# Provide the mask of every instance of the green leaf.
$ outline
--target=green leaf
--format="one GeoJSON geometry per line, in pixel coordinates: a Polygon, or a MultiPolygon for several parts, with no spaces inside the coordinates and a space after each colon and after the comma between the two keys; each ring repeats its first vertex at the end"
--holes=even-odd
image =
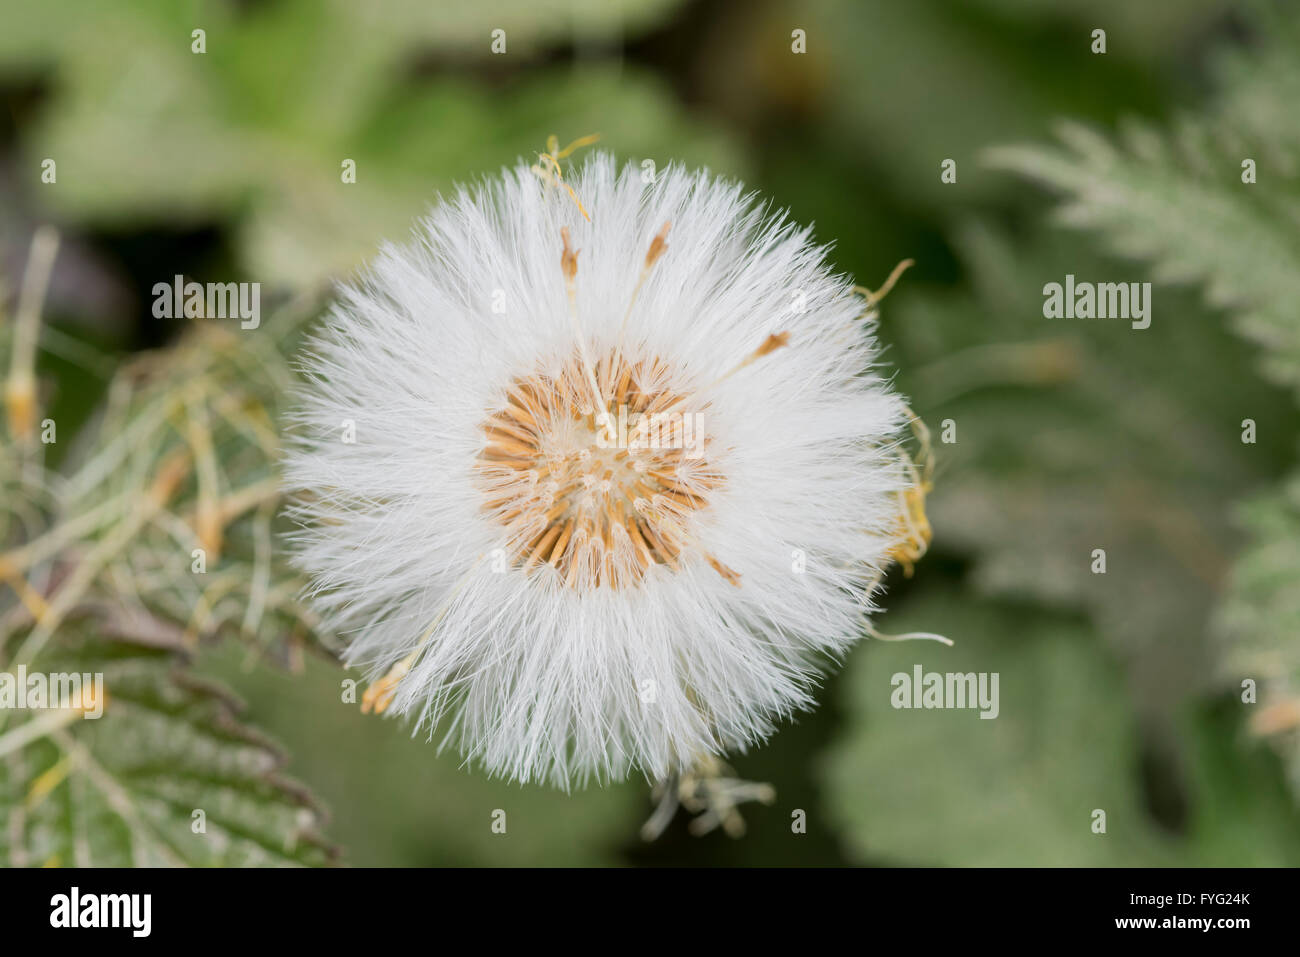
{"type": "Polygon", "coordinates": [[[435,6],[416,0],[383,0],[377,4],[345,4],[339,11],[359,30],[390,32],[395,43],[453,52],[462,57],[491,58],[491,33],[498,28],[506,33],[506,55],[533,54],[546,47],[571,43],[583,46],[615,45],[658,25],[684,5],[684,0],[497,0],[489,5],[471,0],[447,0],[435,6]]]}
{"type": "Polygon", "coordinates": [[[0,740],[0,861],[6,866],[243,866],[320,865],[334,854],[319,834],[323,815],[311,795],[282,774],[283,757],[274,745],[239,721],[240,704],[219,686],[192,676],[175,650],[98,636],[84,621],[61,632],[57,646],[42,659],[41,673],[103,675],[103,715],[97,719],[68,712],[8,711],[0,740]],[[22,747],[13,747],[33,723],[52,719],[62,725],[22,747]]]}
{"type": "Polygon", "coordinates": [[[1184,120],[1167,133],[1142,123],[1131,123],[1118,143],[1075,122],[1060,127],[1061,147],[1017,146],[990,151],[989,162],[1060,191],[1067,198],[1058,215],[1064,223],[1098,233],[1116,253],[1149,261],[1155,280],[1198,284],[1212,305],[1230,311],[1235,329],[1263,349],[1262,369],[1273,380],[1300,390],[1300,325],[1294,305],[1300,295],[1300,173],[1293,155],[1300,138],[1300,116],[1294,108],[1296,90],[1300,90],[1300,16],[1293,11],[1268,18],[1268,38],[1259,53],[1227,55],[1219,72],[1227,86],[1207,114],[1184,120]],[[1254,165],[1255,182],[1244,182],[1246,161],[1254,165]]]}
{"type": "MultiPolygon", "coordinates": [[[[492,174],[522,158],[534,160],[552,132],[564,139],[595,132],[602,136],[597,148],[612,150],[621,162],[652,160],[659,168],[675,161],[734,175],[745,172],[745,159],[726,134],[710,129],[684,112],[661,81],[637,71],[595,66],[543,72],[498,91],[445,79],[413,93],[398,90],[373,105],[373,117],[338,144],[323,145],[315,152],[284,163],[275,173],[276,188],[265,191],[241,227],[240,244],[249,272],[308,283],[330,274],[345,274],[372,256],[381,241],[406,242],[414,225],[444,191],[492,174]],[[355,184],[340,183],[340,161],[347,156],[358,164],[355,184]]],[[[581,163],[585,156],[579,152],[570,162],[581,163]]]]}
{"type": "Polygon", "coordinates": [[[910,220],[927,213],[937,219],[950,216],[954,207],[1014,199],[1015,191],[1003,178],[989,176],[978,168],[979,151],[999,143],[1045,135],[1054,119],[1064,114],[1108,123],[1118,110],[1159,110],[1167,98],[1169,67],[1223,12],[1225,0],[1188,0],[1177,5],[1079,1],[1029,4],[1022,0],[915,0],[909,3],[853,3],[842,0],[811,0],[799,4],[797,16],[780,6],[735,17],[728,24],[727,42],[709,50],[711,100],[725,99],[732,112],[760,121],[775,105],[804,120],[795,139],[805,164],[813,167],[827,151],[847,150],[859,168],[869,171],[862,188],[871,194],[867,209],[897,202],[910,220]],[[1109,27],[1108,53],[1091,53],[1091,29],[1109,27]],[[791,53],[793,28],[806,30],[807,54],[791,53]],[[941,181],[941,165],[947,158],[957,161],[956,184],[941,181]]]}
{"type": "MultiPolygon", "coordinates": [[[[1135,779],[1136,731],[1117,669],[1090,639],[1087,628],[1068,618],[1038,611],[960,601],[948,596],[941,602],[929,601],[906,620],[946,634],[957,643],[951,648],[923,642],[870,645],[854,657],[845,681],[849,731],[828,757],[827,786],[831,811],[847,833],[858,858],[898,864],[993,866],[1076,866],[1148,862],[1164,851],[1144,815],[1135,779]],[[891,706],[893,674],[911,675],[917,663],[926,671],[998,673],[999,716],[981,719],[977,710],[899,710],[891,706]],[[1092,833],[1093,809],[1106,811],[1107,834],[1092,833]]],[[[890,626],[897,629],[900,616],[890,616],[890,626]]]]}
{"type": "Polygon", "coordinates": [[[1227,594],[1217,616],[1224,657],[1221,671],[1237,697],[1246,696],[1246,681],[1253,682],[1256,693],[1254,732],[1268,739],[1284,760],[1293,790],[1300,798],[1300,590],[1295,586],[1300,577],[1300,478],[1293,477],[1282,489],[1251,498],[1238,508],[1239,517],[1250,536],[1250,542],[1236,560],[1227,594]]]}
{"type": "MultiPolygon", "coordinates": [[[[138,0],[121,12],[69,11],[56,2],[49,13],[13,11],[28,32],[31,18],[50,17],[45,29],[65,36],[46,51],[58,76],[47,103],[21,145],[33,170],[45,156],[57,158],[58,181],[43,196],[66,221],[122,228],[146,219],[235,222],[240,266],[250,277],[299,289],[362,265],[384,239],[403,241],[440,191],[538,153],[551,133],[568,140],[596,131],[624,159],[680,160],[734,173],[744,171],[743,157],[726,135],[689,116],[668,88],[647,72],[599,62],[522,74],[503,66],[493,86],[412,74],[407,53],[443,28],[479,34],[483,53],[495,64],[508,59],[488,55],[489,30],[501,25],[521,47],[529,36],[569,35],[568,15],[576,18],[584,37],[618,20],[618,8],[602,3],[564,4],[566,18],[553,17],[555,5],[517,4],[513,10],[465,4],[416,16],[415,6],[396,0],[393,20],[369,5],[335,4],[326,9],[298,0],[259,7],[239,17],[223,6],[200,23],[181,8],[138,0]],[[207,28],[207,53],[190,52],[190,29],[207,28]],[[355,182],[343,182],[343,161],[355,162],[355,182]],[[119,53],[136,51],[125,66],[119,53]]],[[[11,49],[0,40],[0,65],[33,70],[22,45],[11,49]]],[[[636,5],[634,21],[647,22],[679,0],[636,5]]]]}
{"type": "Polygon", "coordinates": [[[43,664],[42,653],[66,621],[85,613],[95,616],[99,634],[153,637],[193,649],[203,639],[240,637],[249,656],[293,661],[309,646],[329,643],[311,612],[299,600],[306,581],[275,550],[275,540],[289,522],[277,513],[280,503],[278,417],[296,378],[286,358],[305,321],[320,305],[309,297],[268,311],[257,328],[241,329],[237,320],[188,320],[195,326],[172,347],[139,355],[118,370],[102,412],[70,445],[67,474],[56,475],[31,456],[22,470],[18,455],[5,455],[0,480],[12,489],[14,523],[0,519],[0,532],[9,531],[0,562],[7,583],[0,596],[0,662],[6,666],[43,664]],[[36,594],[46,608],[33,610],[36,601],[23,593],[36,594]]]}
{"type": "MultiPolygon", "coordinates": [[[[1013,147],[992,151],[991,162],[1065,194],[1059,217],[1066,224],[1094,232],[1116,252],[1150,262],[1155,280],[1198,285],[1212,306],[1229,311],[1232,328],[1259,348],[1258,362],[1267,378],[1300,391],[1300,325],[1295,306],[1300,294],[1300,166],[1294,157],[1300,142],[1300,117],[1294,107],[1300,88],[1300,13],[1281,5],[1256,4],[1250,9],[1261,39],[1253,48],[1224,51],[1218,62],[1219,92],[1201,113],[1164,132],[1146,124],[1132,123],[1117,142],[1074,123],[1061,128],[1062,147],[1013,147]],[[1252,166],[1256,182],[1246,182],[1245,166],[1252,166]]],[[[1260,684],[1256,729],[1270,736],[1287,761],[1293,782],[1300,791],[1300,700],[1294,688],[1300,676],[1300,646],[1295,639],[1300,610],[1292,594],[1300,559],[1292,542],[1298,527],[1295,482],[1285,490],[1252,498],[1241,511],[1253,541],[1233,567],[1230,592],[1219,615],[1220,660],[1212,669],[1239,682],[1251,678],[1260,684]]],[[[1130,622],[1144,609],[1160,608],[1160,616],[1139,618],[1147,629],[1169,628],[1171,621],[1198,632],[1205,600],[1193,597],[1196,618],[1166,616],[1167,604],[1146,602],[1133,592],[1123,606],[1130,622]]],[[[1238,409],[1243,429],[1269,407],[1262,397],[1247,400],[1243,380],[1221,377],[1220,404],[1238,409]]],[[[1166,529],[1184,533],[1183,556],[1195,555],[1194,521],[1172,519],[1166,529]]],[[[1241,443],[1230,457],[1267,464],[1258,445],[1241,443]]],[[[1221,470],[1224,461],[1205,460],[1185,473],[1200,480],[1221,470]]],[[[1217,497],[1222,503],[1238,498],[1251,488],[1223,484],[1217,497]]],[[[1290,441],[1296,426],[1274,418],[1267,430],[1290,441]]],[[[1214,539],[1222,539],[1217,518],[1206,522],[1207,500],[1197,512],[1214,539]]],[[[1228,417],[1206,407],[1199,420],[1228,417]]],[[[1151,564],[1143,563],[1142,586],[1149,586],[1151,564]]],[[[1225,575],[1217,571],[1206,583],[1216,585],[1225,575]]],[[[1188,334],[1188,316],[1179,321],[1188,334]]]]}
{"type": "Polygon", "coordinates": [[[638,828],[652,811],[647,782],[641,779],[563,792],[543,784],[521,785],[485,776],[478,768],[465,765],[453,750],[438,754],[439,739],[413,734],[401,721],[360,713],[358,675],[309,656],[301,673],[292,676],[276,669],[243,667],[232,645],[209,649],[201,662],[204,672],[236,687],[249,703],[249,715],[278,738],[294,756],[294,769],[332,809],[331,835],[347,850],[343,862],[359,866],[603,866],[621,864],[620,847],[637,841],[638,828]]]}
{"type": "Polygon", "coordinates": [[[1281,794],[1276,768],[1241,759],[1230,745],[1230,722],[1221,719],[1184,726],[1179,755],[1189,766],[1190,811],[1182,834],[1169,832],[1151,818],[1140,779],[1140,735],[1119,668],[1089,627],[1075,618],[1022,605],[971,602],[955,593],[929,588],[890,619],[890,627],[936,629],[956,641],[952,649],[926,642],[868,645],[854,656],[844,680],[847,734],[825,757],[825,778],[830,814],[847,835],[849,853],[860,861],[920,865],[991,866],[1104,866],[1293,864],[1300,860],[1300,830],[1281,794]],[[978,709],[903,709],[894,707],[895,674],[911,676],[917,664],[926,672],[998,674],[998,717],[983,720],[978,709]],[[1239,813],[1243,788],[1270,796],[1255,803],[1251,816],[1239,813]],[[1097,810],[1105,811],[1105,833],[1094,832],[1097,810]],[[1234,821],[1232,840],[1221,839],[1224,821],[1234,821]]]}
{"type": "Polygon", "coordinates": [[[658,26],[684,4],[684,0],[495,0],[489,5],[470,0],[448,0],[432,5],[416,0],[372,0],[368,3],[322,6],[309,0],[278,0],[273,4],[244,8],[220,2],[181,6],[167,0],[120,0],[110,8],[64,0],[46,0],[39,4],[0,0],[0,17],[7,27],[0,39],[0,63],[39,63],[52,59],[84,57],[116,25],[125,24],[138,33],[152,32],[155,42],[140,52],[152,57],[173,41],[188,54],[192,29],[203,28],[209,33],[210,52],[229,37],[272,27],[295,27],[304,42],[276,48],[282,56],[304,55],[312,28],[338,29],[359,42],[380,45],[392,62],[422,51],[453,52],[472,60],[492,58],[492,30],[505,30],[508,57],[535,54],[551,46],[615,44],[658,26]]]}
{"type": "Polygon", "coordinates": [[[1042,287],[1073,273],[1081,282],[1136,279],[1116,262],[1097,257],[1064,234],[1034,231],[1017,242],[987,227],[967,225],[953,241],[973,281],[973,291],[944,294],[903,287],[884,313],[882,335],[901,352],[899,381],[935,434],[938,470],[930,507],[937,550],[973,556],[971,580],[979,592],[1087,610],[1124,662],[1144,717],[1166,724],[1185,697],[1210,687],[1213,651],[1206,624],[1236,544],[1226,505],[1268,481],[1290,461],[1297,417],[1293,406],[1252,372],[1252,351],[1178,290],[1153,288],[1151,327],[1136,331],[1124,320],[1044,319],[1042,287]],[[1241,420],[1257,419],[1258,443],[1241,443],[1241,420]],[[1105,574],[1093,573],[1096,549],[1105,550],[1105,574]]]}

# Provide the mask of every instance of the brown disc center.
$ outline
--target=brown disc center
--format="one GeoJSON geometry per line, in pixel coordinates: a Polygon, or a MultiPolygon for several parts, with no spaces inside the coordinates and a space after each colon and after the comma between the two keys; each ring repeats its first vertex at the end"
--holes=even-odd
{"type": "Polygon", "coordinates": [[[658,359],[633,361],[614,351],[600,359],[590,371],[576,357],[556,373],[535,373],[514,379],[507,390],[506,404],[485,419],[486,446],[476,462],[476,481],[485,494],[484,508],[505,529],[505,561],[535,574],[549,565],[567,586],[581,589],[636,586],[654,564],[679,569],[684,550],[695,548],[718,573],[737,586],[740,577],[697,545],[692,520],[725,481],[708,459],[707,412],[667,385],[669,367],[658,359]]]}

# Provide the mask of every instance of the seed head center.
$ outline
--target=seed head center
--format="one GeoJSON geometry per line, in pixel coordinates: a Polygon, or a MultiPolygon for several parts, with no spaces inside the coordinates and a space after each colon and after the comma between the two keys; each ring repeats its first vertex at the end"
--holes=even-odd
{"type": "Polygon", "coordinates": [[[485,495],[485,509],[505,531],[505,553],[511,565],[536,575],[549,566],[567,586],[579,589],[633,587],[657,564],[678,570],[684,550],[694,548],[723,576],[737,584],[739,577],[697,546],[693,520],[724,481],[708,461],[704,410],[689,408],[688,396],[667,386],[669,367],[657,359],[634,361],[617,352],[602,357],[590,374],[576,357],[555,373],[534,373],[511,380],[504,406],[489,415],[483,426],[487,444],[476,463],[476,478],[485,495]],[[598,404],[590,386],[596,386],[603,408],[598,404]]]}

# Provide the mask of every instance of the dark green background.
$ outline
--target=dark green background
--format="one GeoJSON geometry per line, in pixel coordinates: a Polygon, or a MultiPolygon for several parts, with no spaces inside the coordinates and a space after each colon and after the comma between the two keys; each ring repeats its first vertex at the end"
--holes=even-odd
{"type": "Polygon", "coordinates": [[[1049,194],[985,163],[988,147],[1051,140],[1058,119],[1081,120],[1108,134],[1133,116],[1163,127],[1210,109],[1219,93],[1218,51],[1266,42],[1257,21],[1228,0],[911,0],[907,2],[654,2],[314,3],[296,0],[194,3],[0,3],[0,37],[0,252],[13,282],[33,222],[56,221],[66,236],[50,299],[49,321],[75,342],[43,360],[61,423],[83,420],[103,389],[102,373],[133,351],[174,341],[182,325],[150,316],[151,285],[177,273],[288,292],[348,274],[382,238],[401,239],[437,192],[540,150],[551,132],[565,142],[592,131],[622,159],[703,164],[740,179],[815,228],[837,267],[874,288],[903,257],[918,261],[885,303],[879,333],[898,384],[933,429],[952,418],[958,442],[939,446],[933,548],[911,580],[892,577],[880,629],[943,631],[957,647],[861,644],[823,690],[819,707],[734,764],[740,776],[774,783],[777,803],[748,810],[746,838],[689,837],[683,818],[655,845],[636,838],[651,805],[642,780],[572,795],[497,782],[339,700],[343,671],[315,656],[300,675],[275,669],[232,643],[209,649],[202,663],[248,701],[248,719],[286,746],[290,770],[331,808],[330,834],[351,864],[1300,864],[1300,822],[1277,756],[1253,738],[1214,616],[1241,538],[1232,506],[1279,481],[1294,460],[1296,416],[1290,395],[1259,376],[1257,355],[1192,288],[1157,285],[1152,329],[1042,318],[1041,287],[1070,273],[1099,282],[1151,279],[1142,263],[1113,258],[1092,236],[1051,225],[1049,194]],[[891,711],[888,676],[917,662],[938,670],[999,671],[1002,717],[891,711]],[[43,187],[36,171],[43,156],[59,158],[59,185],[43,187]],[[1090,574],[1091,549],[1108,549],[1108,575],[1090,574]],[[1258,421],[1259,443],[1241,445],[1239,421],[1258,421]],[[339,183],[341,159],[357,160],[357,185],[339,183]],[[506,29],[508,53],[489,54],[491,29],[506,29]],[[1090,832],[1092,808],[1108,811],[1108,834],[1090,832]],[[192,28],[207,30],[207,54],[190,53],[192,28]],[[1107,30],[1107,53],[1091,53],[1092,29],[1107,30]],[[806,30],[807,54],[791,53],[791,30],[806,30]],[[495,808],[508,812],[506,835],[489,830],[495,808]],[[940,164],[956,159],[957,183],[941,183],[940,164]],[[791,833],[793,810],[807,811],[807,834],[791,833]],[[84,360],[74,343],[91,344],[102,359],[84,360]]]}

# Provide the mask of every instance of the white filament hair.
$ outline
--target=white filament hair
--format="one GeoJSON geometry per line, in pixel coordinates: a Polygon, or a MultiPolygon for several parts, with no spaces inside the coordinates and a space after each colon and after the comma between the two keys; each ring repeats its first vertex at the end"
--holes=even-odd
{"type": "Polygon", "coordinates": [[[770,735],[779,719],[811,706],[818,677],[862,634],[878,583],[899,541],[900,494],[912,483],[896,452],[907,409],[878,371],[873,330],[848,279],[832,273],[809,231],[768,212],[737,185],[672,166],[644,184],[639,170],[598,153],[567,181],[592,218],[588,221],[563,186],[541,181],[525,164],[437,205],[406,246],[385,245],[359,281],[345,288],[304,357],[307,375],[286,466],[287,485],[298,494],[297,561],[313,576],[312,602],[349,642],[344,660],[376,678],[408,659],[391,708],[491,772],[522,781],[543,779],[562,787],[620,778],[635,769],[656,780],[688,767],[700,756],[744,749],[770,735]],[[483,426],[517,376],[575,354],[578,345],[560,260],[563,227],[579,252],[576,282],[577,328],[590,355],[614,350],[665,360],[679,389],[708,401],[709,459],[726,481],[693,518],[692,541],[676,569],[654,563],[636,587],[574,589],[552,568],[499,567],[504,530],[487,511],[475,471],[486,444],[483,426]],[[650,271],[628,314],[649,245],[669,221],[668,249],[650,271]],[[783,333],[789,343],[728,376],[771,336],[783,333]],[[736,586],[709,565],[706,552],[740,575],[736,586]],[[347,422],[355,424],[355,442],[343,441],[347,422]]]}

